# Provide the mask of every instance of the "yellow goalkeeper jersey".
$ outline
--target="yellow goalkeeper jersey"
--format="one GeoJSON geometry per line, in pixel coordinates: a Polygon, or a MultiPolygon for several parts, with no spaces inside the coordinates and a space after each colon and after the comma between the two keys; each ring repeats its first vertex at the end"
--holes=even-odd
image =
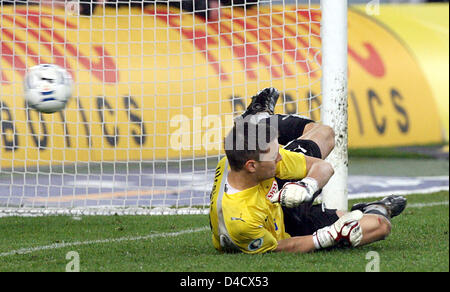
{"type": "MultiPolygon", "coordinates": [[[[225,156],[217,165],[213,187],[211,194],[210,211],[210,222],[213,233],[212,237],[213,245],[217,250],[226,252],[239,251],[250,254],[267,252],[275,249],[279,240],[291,237],[285,231],[283,212],[280,204],[272,204],[267,197],[279,190],[275,178],[268,179],[251,188],[242,191],[232,192],[227,184],[227,178],[229,167],[225,156]]],[[[277,164],[276,177],[283,179],[300,179],[306,177],[306,161],[303,154],[293,152],[280,148],[281,161],[277,164]]]]}

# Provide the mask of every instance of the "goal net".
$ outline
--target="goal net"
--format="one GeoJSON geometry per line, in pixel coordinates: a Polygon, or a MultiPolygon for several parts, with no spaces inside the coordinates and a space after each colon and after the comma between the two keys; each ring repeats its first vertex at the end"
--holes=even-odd
{"type": "Polygon", "coordinates": [[[256,92],[266,87],[276,87],[281,93],[275,112],[303,115],[318,121],[324,120],[321,114],[324,95],[322,91],[321,5],[313,0],[294,0],[150,1],[34,0],[29,1],[2,1],[0,24],[0,215],[87,214],[188,214],[207,213],[215,166],[223,155],[223,137],[232,126],[233,118],[242,113],[256,92]],[[66,68],[75,81],[73,95],[64,111],[51,114],[42,114],[26,106],[23,96],[23,78],[27,68],[41,63],[51,63],[66,68]]]}

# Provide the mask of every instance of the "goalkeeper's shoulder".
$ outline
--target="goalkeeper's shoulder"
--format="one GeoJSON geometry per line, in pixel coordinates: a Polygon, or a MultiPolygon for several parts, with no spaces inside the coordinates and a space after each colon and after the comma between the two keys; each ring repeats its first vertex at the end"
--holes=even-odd
{"type": "Polygon", "coordinates": [[[304,156],[304,154],[300,152],[296,152],[292,151],[289,150],[284,148],[284,147],[280,145],[279,151],[281,156],[287,156],[300,157],[304,156]]]}
{"type": "Polygon", "coordinates": [[[302,153],[294,152],[283,148],[283,147],[279,147],[279,152],[282,158],[282,162],[283,160],[287,163],[293,161],[296,163],[305,163],[305,155],[302,153]]]}
{"type": "Polygon", "coordinates": [[[280,148],[279,152],[282,158],[280,162],[277,165],[277,177],[283,179],[299,179],[305,177],[307,172],[307,163],[305,155],[287,150],[282,148],[280,148]]]}

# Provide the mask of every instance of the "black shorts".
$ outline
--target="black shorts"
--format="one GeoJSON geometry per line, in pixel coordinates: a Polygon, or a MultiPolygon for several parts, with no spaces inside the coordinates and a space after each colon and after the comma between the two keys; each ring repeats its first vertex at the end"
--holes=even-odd
{"type": "Polygon", "coordinates": [[[299,137],[303,135],[304,129],[307,124],[314,122],[313,120],[297,115],[286,115],[278,114],[266,119],[266,123],[271,123],[267,119],[275,118],[277,119],[278,133],[279,137],[278,140],[279,144],[284,145],[288,144],[289,142],[299,138],[299,137]]]}
{"type": "MultiPolygon", "coordinates": [[[[318,196],[320,192],[316,192],[312,201],[301,204],[297,207],[291,208],[282,207],[284,216],[285,230],[290,236],[300,236],[311,235],[317,230],[330,225],[337,221],[339,218],[336,213],[337,209],[322,209],[322,204],[313,205],[314,199],[318,196]]],[[[286,181],[288,181],[276,178],[280,190],[286,181]]]]}
{"type": "Polygon", "coordinates": [[[326,209],[322,210],[322,204],[311,205],[313,203],[305,203],[294,208],[290,208],[282,207],[284,215],[285,231],[291,236],[302,236],[311,235],[317,230],[330,225],[337,221],[339,218],[336,213],[336,210],[332,209],[326,209]]]}

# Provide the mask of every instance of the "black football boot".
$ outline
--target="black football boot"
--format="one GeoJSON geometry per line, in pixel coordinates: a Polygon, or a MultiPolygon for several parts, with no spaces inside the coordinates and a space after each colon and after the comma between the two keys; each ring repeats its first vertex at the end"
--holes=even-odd
{"type": "Polygon", "coordinates": [[[369,207],[370,210],[370,206],[379,205],[383,206],[386,208],[389,218],[392,218],[399,215],[405,209],[407,202],[406,198],[402,196],[396,195],[390,195],[378,201],[376,201],[368,203],[358,203],[352,206],[351,211],[356,210],[361,210],[365,214],[369,207]]]}

